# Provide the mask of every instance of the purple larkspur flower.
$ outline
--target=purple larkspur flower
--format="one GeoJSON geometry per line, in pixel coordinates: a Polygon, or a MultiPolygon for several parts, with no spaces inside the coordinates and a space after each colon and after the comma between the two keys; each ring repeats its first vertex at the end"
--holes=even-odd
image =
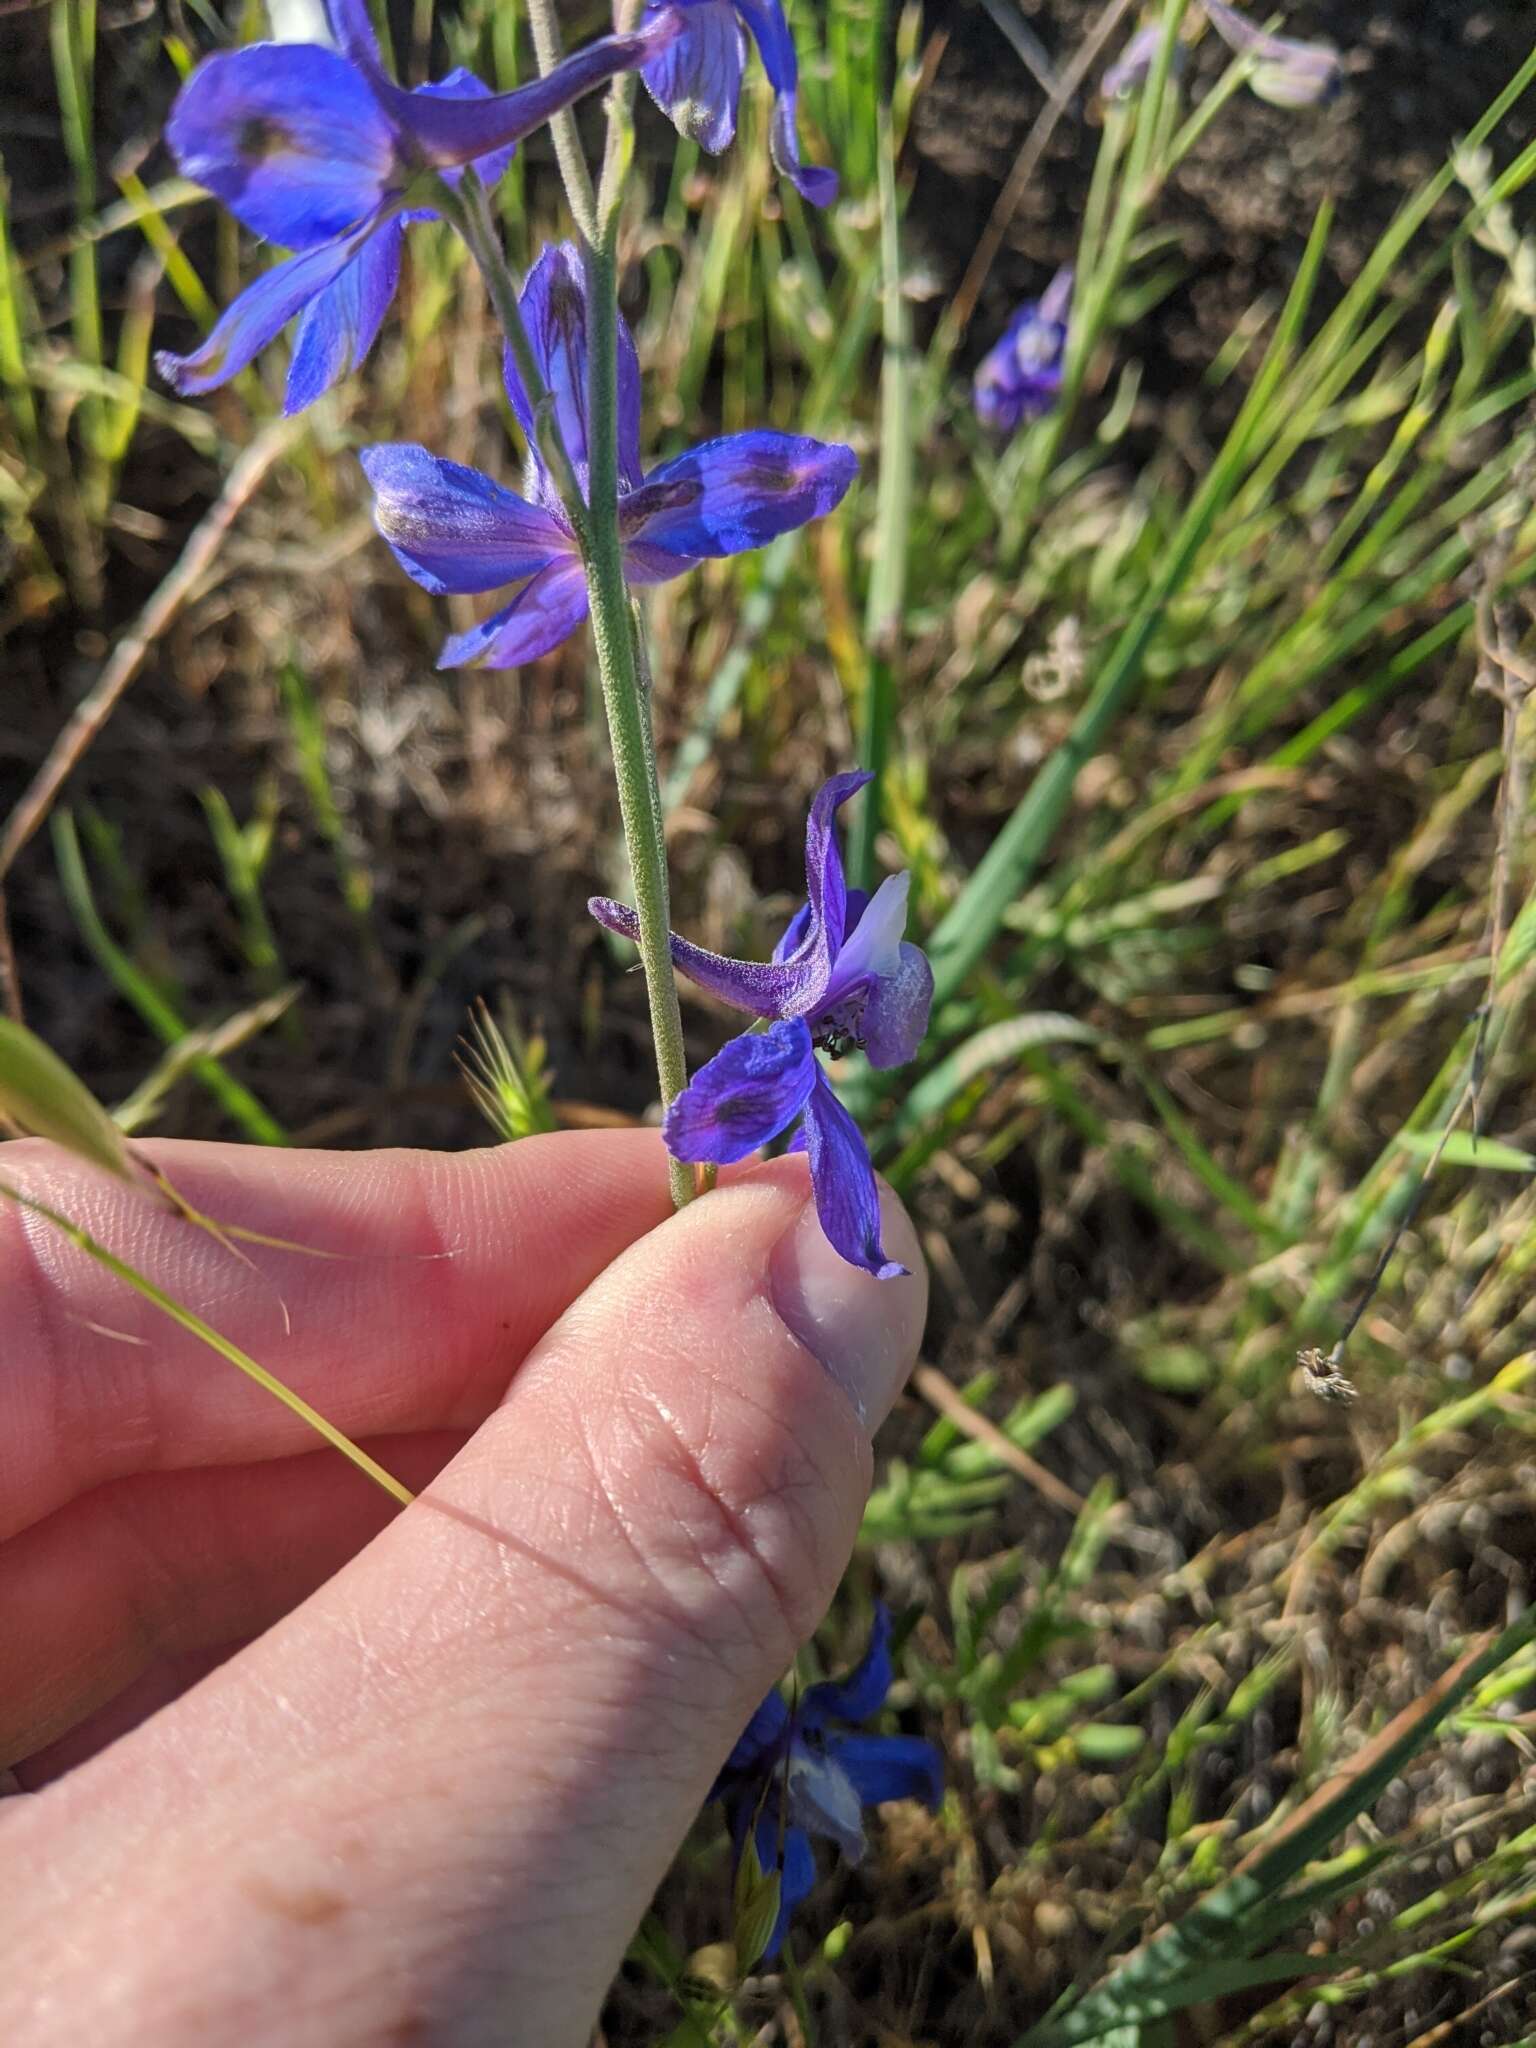
{"type": "Polygon", "coordinates": [[[1015,312],[1003,334],[979,366],[974,379],[974,407],[985,427],[1006,434],[1052,410],[1061,390],[1074,276],[1071,266],[1059,270],[1038,301],[1028,301],[1015,312]]]}
{"type": "MultiPolygon", "coordinates": [[[[1161,23],[1154,23],[1137,30],[1118,59],[1106,69],[1101,82],[1101,94],[1107,100],[1123,99],[1143,83],[1151,70],[1163,33],[1161,23]]],[[[1170,65],[1176,74],[1182,70],[1185,58],[1184,45],[1176,40],[1170,65]]]]}
{"type": "MultiPolygon", "coordinates": [[[[1256,96],[1278,106],[1292,109],[1324,102],[1335,94],[1342,81],[1342,66],[1338,51],[1329,43],[1284,37],[1260,28],[1225,0],[1198,0],[1215,31],[1237,55],[1253,59],[1246,83],[1256,96]]],[[[1102,89],[1106,99],[1122,98],[1143,83],[1151,68],[1162,35],[1160,24],[1139,29],[1115,64],[1104,74],[1102,89]]],[[[1176,67],[1183,62],[1183,47],[1176,43],[1173,60],[1176,67]]]]}
{"type": "Polygon", "coordinates": [[[217,389],[242,370],[296,316],[301,316],[287,382],[284,411],[298,413],[366,358],[397,288],[404,227],[437,217],[430,208],[405,206],[410,185],[423,172],[435,170],[455,181],[469,163],[488,187],[502,177],[518,141],[596,85],[655,56],[679,27],[675,11],[660,9],[639,35],[603,37],[568,58],[546,77],[509,93],[495,94],[468,70],[407,92],[385,73],[364,0],[324,0],[331,44],[260,43],[209,57],[193,72],[173,108],[166,136],[181,171],[214,193],[250,232],[297,252],[262,275],[228,308],[200,348],[185,356],[163,351],[155,358],[162,375],[184,395],[217,389]]]}
{"type": "Polygon", "coordinates": [[[881,1709],[892,1684],[888,1612],[878,1605],[866,1655],[846,1679],[809,1686],[793,1710],[776,1690],[765,1698],[736,1744],[710,1795],[724,1807],[738,1865],[749,1837],[754,1843],[761,1869],[781,1875],[779,1913],[760,1960],[772,1961],[781,1947],[793,1909],[810,1893],[816,1876],[812,1836],[830,1839],[849,1862],[858,1862],[865,1850],[863,1809],[893,1800],[916,1799],[935,1810],[942,1799],[943,1765],[939,1751],[924,1738],[863,1732],[858,1726],[881,1709]]]}
{"type": "MultiPolygon", "coordinates": [[[[538,450],[533,407],[509,356],[505,367],[509,397],[529,443],[523,497],[470,468],[436,457],[415,444],[383,444],[364,450],[361,459],[375,494],[375,523],[408,574],[433,593],[481,593],[516,584],[512,598],[479,625],[446,641],[438,665],[516,666],[549,651],[579,625],[589,606],[579,542],[538,450]]],[[[640,460],[640,372],[632,335],[621,317],[618,338],[618,444],[621,530],[626,578],[633,584],[661,582],[685,573],[701,559],[747,551],[834,509],[858,469],[850,448],[774,431],[750,431],[701,444],[645,473],[640,460]]],[[[587,490],[588,316],[584,267],[573,243],[545,248],[520,294],[522,317],[580,486],[587,490]]]]}
{"type": "MultiPolygon", "coordinates": [[[[798,72],[795,46],[780,0],[675,0],[684,18],[680,33],[664,52],[645,65],[641,74],[651,95],[678,130],[714,155],[726,149],[734,138],[749,32],[757,47],[775,96],[769,144],[777,167],[811,204],[826,206],[836,198],[839,178],[832,170],[800,163],[797,104],[798,72]]],[[[662,0],[649,0],[646,20],[661,12],[662,0]]]]}
{"type": "Polygon", "coordinates": [[[1256,96],[1282,108],[1296,108],[1322,103],[1334,96],[1342,82],[1342,65],[1338,51],[1330,43],[1285,37],[1260,28],[1225,0],[1200,0],[1214,29],[1237,55],[1253,60],[1246,83],[1256,96]]]}
{"type": "MultiPolygon", "coordinates": [[[[819,789],[809,812],[806,846],[807,901],[787,926],[770,963],[733,961],[671,935],[672,959],[680,972],[727,1004],[767,1022],[767,1031],[741,1033],[700,1069],[667,1110],[662,1131],[667,1148],[680,1160],[724,1164],[740,1160],[804,1119],[793,1148],[807,1151],[818,1214],[826,1237],[845,1260],[885,1279],[907,1271],[887,1258],[881,1243],[877,1184],[865,1139],[831,1088],[815,1054],[863,1049],[875,1068],[893,1068],[912,1059],[926,1029],[933,991],[933,976],[924,952],[904,939],[909,878],[905,873],[887,877],[872,896],[847,887],[834,821],[838,807],[873,777],[857,770],[831,778],[819,789]]],[[[592,898],[588,909],[606,928],[637,940],[639,920],[631,909],[605,898],[592,898]]]]}

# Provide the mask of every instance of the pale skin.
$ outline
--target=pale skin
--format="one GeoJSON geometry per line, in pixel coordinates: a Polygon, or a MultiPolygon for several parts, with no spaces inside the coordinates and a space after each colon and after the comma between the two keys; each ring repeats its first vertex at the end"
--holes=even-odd
{"type": "Polygon", "coordinates": [[[871,1470],[870,1437],[914,1363],[927,1300],[921,1257],[900,1205],[885,1197],[885,1247],[914,1277],[880,1283],[841,1264],[816,1228],[802,1159],[749,1168],[674,1217],[657,1139],[632,1132],[566,1135],[465,1155],[270,1153],[232,1146],[158,1145],[153,1156],[199,1210],[342,1257],[256,1251],[253,1271],[208,1237],[46,1145],[0,1145],[0,1176],[67,1213],[257,1356],[424,1497],[403,1513],[275,1403],[35,1219],[0,1205],[0,1747],[30,1795],[0,1802],[0,2037],[12,2048],[55,2044],[344,2048],[355,2043],[580,2045],[649,1899],[747,1716],[823,1615],[851,1551],[871,1470]]]}

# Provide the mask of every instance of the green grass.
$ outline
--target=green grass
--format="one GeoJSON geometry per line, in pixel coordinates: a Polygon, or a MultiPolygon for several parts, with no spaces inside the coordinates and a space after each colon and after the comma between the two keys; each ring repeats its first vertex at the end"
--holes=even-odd
{"type": "MultiPolygon", "coordinates": [[[[800,6],[807,142],[845,172],[845,203],[817,219],[769,175],[760,91],[733,154],[713,167],[644,118],[658,214],[630,224],[626,296],[647,373],[647,451],[758,423],[853,440],[864,478],[833,520],[648,595],[678,922],[716,944],[763,950],[791,904],[804,796],[829,767],[860,759],[880,772],[851,840],[860,879],[905,864],[940,995],[920,1065],[842,1082],[921,1226],[935,1276],[930,1371],[889,1427],[846,1598],[803,1675],[841,1663],[878,1592],[898,1610],[899,1713],[946,1743],[951,1788],[940,1816],[891,1815],[864,1871],[828,1879],[802,1918],[788,1971],[742,1982],[729,1965],[719,1832],[703,1825],[659,1898],[608,2020],[611,2043],[911,2040],[1155,2048],[1190,2039],[1275,2048],[1331,2037],[1417,2042],[1481,2003],[1482,2039],[1513,2043],[1533,2002],[1517,1939],[1534,1909],[1528,1718],[1536,1665],[1527,1595],[1536,1233],[1530,816],[1536,244],[1521,234],[1536,150],[1510,139],[1536,92],[1535,55],[1350,273],[1332,211],[1318,213],[1283,301],[1256,307],[1174,401],[1140,395],[1186,255],[1167,224],[1182,164],[1252,112],[1234,74],[1185,98],[1166,45],[1147,91],[1098,126],[1061,408],[999,450],[974,425],[951,329],[919,295],[912,131],[926,56],[914,10],[800,6]],[[1347,1403],[1311,1392],[1296,1359],[1346,1336],[1347,1403]]],[[[509,982],[523,1036],[480,1018],[468,1063],[500,1136],[646,1105],[640,994],[581,921],[584,895],[616,877],[612,805],[580,647],[518,678],[432,678],[446,608],[408,587],[368,533],[354,447],[401,434],[512,474],[492,336],[466,263],[447,234],[424,229],[377,357],[274,468],[101,744],[7,886],[33,1018],[131,1130],[479,1141],[473,1106],[446,1090],[469,995],[509,982]]],[[[57,1],[52,52],[74,216],[45,244],[0,178],[0,516],[15,568],[4,616],[45,670],[111,640],[278,398],[281,349],[207,406],[173,404],[147,371],[148,308],[176,346],[259,260],[155,159],[106,182],[121,133],[100,98],[94,10],[57,1]]],[[[452,56],[509,85],[531,62],[516,8],[471,1],[436,26],[452,56]]],[[[497,195],[515,256],[557,227],[553,170],[530,149],[497,195]]],[[[32,698],[15,746],[40,759],[63,712],[32,698]]],[[[689,1010],[696,1057],[723,1027],[689,1010]]]]}

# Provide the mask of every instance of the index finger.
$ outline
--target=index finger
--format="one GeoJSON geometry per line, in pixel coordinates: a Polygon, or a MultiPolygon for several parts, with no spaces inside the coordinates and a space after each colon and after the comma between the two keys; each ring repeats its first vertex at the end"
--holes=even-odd
{"type": "MultiPolygon", "coordinates": [[[[290,1240],[326,1257],[252,1247],[247,1263],[211,1235],[43,1142],[0,1145],[0,1178],[57,1209],[241,1346],[351,1436],[475,1426],[495,1405],[522,1356],[612,1259],[669,1213],[664,1154],[653,1132],[561,1133],[459,1154],[394,1151],[336,1154],[169,1141],[141,1148],[195,1208],[223,1223],[290,1240]]],[[[110,1479],[130,1473],[262,1460],[314,1448],[314,1435],[286,1409],[77,1249],[43,1219],[0,1202],[0,1539],[110,1479]]]]}

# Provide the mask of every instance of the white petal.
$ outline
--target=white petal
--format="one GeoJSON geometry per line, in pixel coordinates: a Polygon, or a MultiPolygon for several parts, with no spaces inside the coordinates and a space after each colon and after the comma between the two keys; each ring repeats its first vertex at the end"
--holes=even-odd
{"type": "Polygon", "coordinates": [[[842,947],[834,964],[832,980],[820,1007],[829,1010],[842,992],[868,977],[894,973],[898,966],[900,945],[905,930],[910,877],[905,871],[884,880],[870,901],[852,935],[842,947]]]}

